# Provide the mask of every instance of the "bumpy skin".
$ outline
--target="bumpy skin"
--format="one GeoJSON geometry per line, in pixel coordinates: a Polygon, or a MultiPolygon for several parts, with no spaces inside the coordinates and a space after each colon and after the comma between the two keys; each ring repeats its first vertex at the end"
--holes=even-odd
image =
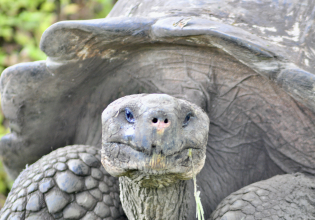
{"type": "Polygon", "coordinates": [[[209,127],[209,119],[205,112],[199,107],[189,102],[164,94],[141,94],[128,96],[119,99],[110,104],[104,111],[102,115],[103,134],[102,137],[102,162],[106,170],[112,175],[117,177],[122,176],[128,176],[139,181],[143,179],[151,179],[149,175],[153,176],[151,181],[153,186],[154,176],[159,176],[164,179],[169,179],[167,183],[172,183],[171,179],[178,180],[185,180],[192,179],[193,173],[191,163],[194,162],[194,173],[198,174],[205,164],[206,149],[209,127]],[[126,119],[126,108],[133,116],[133,121],[129,123],[126,119]],[[188,153],[190,149],[192,156],[192,162],[188,153]]]}
{"type": "Polygon", "coordinates": [[[24,170],[15,181],[11,191],[5,204],[1,210],[0,217],[1,220],[14,219],[22,219],[37,220],[41,219],[45,220],[54,219],[74,219],[97,220],[104,219],[108,220],[121,219],[125,219],[120,202],[118,181],[107,173],[101,164],[100,159],[100,150],[92,146],[76,145],[59,149],[45,156],[35,163],[24,170]]]}
{"type": "Polygon", "coordinates": [[[279,175],[272,178],[249,185],[233,193],[223,200],[212,214],[211,219],[230,220],[237,220],[278,219],[286,220],[305,219],[314,219],[315,215],[315,177],[299,173],[295,174],[288,174],[279,176],[279,175]]]}
{"type": "MultiPolygon", "coordinates": [[[[220,202],[230,194],[253,183],[278,175],[299,172],[315,176],[315,88],[314,66],[315,62],[314,44],[315,24],[314,1],[289,0],[285,1],[260,0],[246,1],[223,0],[213,1],[194,0],[188,1],[169,0],[161,1],[120,0],[106,19],[83,21],[64,21],[53,25],[43,35],[40,48],[49,56],[46,61],[20,64],[10,67],[2,73],[0,82],[1,100],[4,114],[10,122],[11,133],[0,140],[0,153],[6,169],[11,176],[16,178],[21,170],[52,150],[68,145],[82,144],[101,148],[101,113],[111,101],[126,95],[142,93],[164,93],[190,101],[203,108],[211,118],[205,166],[198,177],[198,183],[207,219],[220,202]],[[174,23],[185,17],[193,17],[184,28],[174,27],[174,23]]],[[[195,212],[193,199],[189,207],[189,212],[195,212]]]]}
{"type": "Polygon", "coordinates": [[[107,171],[114,176],[119,177],[120,187],[120,195],[124,212],[130,220],[140,220],[155,219],[159,220],[190,219],[194,218],[194,214],[189,207],[193,199],[193,192],[188,186],[188,180],[199,173],[204,166],[209,128],[209,119],[207,115],[200,107],[187,101],[164,94],[140,94],[122,97],[110,104],[104,111],[102,115],[102,163],[107,171]]]}
{"type": "MultiPolygon", "coordinates": [[[[165,94],[142,94],[123,97],[110,104],[102,113],[103,138],[102,162],[110,174],[116,177],[125,176],[133,180],[135,185],[126,184],[122,193],[128,202],[133,200],[128,198],[138,185],[144,188],[165,188],[161,190],[153,190],[150,196],[146,195],[147,190],[138,190],[146,193],[142,196],[137,190],[134,205],[124,203],[124,207],[136,207],[138,197],[145,198],[153,198],[155,194],[160,194],[155,200],[164,199],[171,195],[168,205],[159,208],[158,215],[155,215],[157,204],[164,204],[159,201],[151,207],[139,211],[143,216],[135,215],[129,213],[136,213],[134,209],[125,210],[129,219],[187,219],[181,216],[187,216],[187,192],[180,196],[181,190],[187,191],[187,184],[179,180],[188,180],[200,172],[204,165],[209,127],[209,118],[201,108],[187,101],[175,98],[165,94]],[[153,212],[154,214],[149,217],[142,212],[153,212]],[[179,198],[178,202],[173,200],[179,198]],[[128,192],[124,189],[128,188],[128,192]]],[[[124,215],[119,199],[119,192],[116,178],[110,177],[100,164],[99,150],[93,146],[73,145],[54,151],[23,171],[16,180],[4,207],[1,212],[2,220],[10,219],[15,216],[19,218],[76,219],[121,219],[124,215]]]]}

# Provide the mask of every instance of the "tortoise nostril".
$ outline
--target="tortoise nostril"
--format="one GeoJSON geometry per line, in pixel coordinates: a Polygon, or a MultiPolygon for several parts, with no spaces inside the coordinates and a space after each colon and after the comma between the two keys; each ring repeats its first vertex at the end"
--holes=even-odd
{"type": "MultiPolygon", "coordinates": [[[[154,123],[156,123],[160,120],[157,118],[153,118],[152,121],[154,123]]],[[[164,120],[165,125],[166,124],[169,122],[167,118],[164,120]]]]}

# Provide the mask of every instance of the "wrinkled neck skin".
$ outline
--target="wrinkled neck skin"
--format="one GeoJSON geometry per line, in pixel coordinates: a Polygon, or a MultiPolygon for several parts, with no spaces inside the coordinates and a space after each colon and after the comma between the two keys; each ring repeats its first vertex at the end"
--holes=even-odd
{"type": "Polygon", "coordinates": [[[160,188],[150,188],[142,187],[137,183],[131,180],[127,177],[119,177],[120,187],[120,197],[122,204],[124,210],[129,220],[177,220],[183,220],[187,219],[188,207],[189,190],[188,189],[188,181],[180,180],[168,186],[160,188]]]}

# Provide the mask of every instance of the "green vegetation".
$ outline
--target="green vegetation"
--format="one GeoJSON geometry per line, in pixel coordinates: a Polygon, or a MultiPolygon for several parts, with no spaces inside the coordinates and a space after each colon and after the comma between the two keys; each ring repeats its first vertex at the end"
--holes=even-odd
{"type": "MultiPolygon", "coordinates": [[[[13,0],[0,0],[0,74],[6,68],[15,64],[23,62],[27,62],[46,59],[46,55],[39,49],[39,44],[42,33],[51,25],[56,22],[63,20],[76,20],[87,19],[104,18],[109,13],[115,2],[114,0],[13,0]]],[[[8,181],[1,163],[0,164],[0,208],[1,208],[4,200],[3,198],[8,192],[11,186],[10,181],[8,181]]],[[[0,111],[0,137],[9,132],[5,125],[7,122],[3,116],[2,111],[0,111]]]]}
{"type": "Polygon", "coordinates": [[[52,24],[58,21],[63,20],[83,19],[104,18],[110,11],[113,5],[113,0],[91,0],[89,1],[79,0],[17,0],[13,1],[9,0],[0,0],[0,72],[2,72],[4,68],[21,62],[25,62],[46,59],[46,55],[39,49],[39,44],[42,33],[52,24]]]}
{"type": "MultiPolygon", "coordinates": [[[[195,174],[193,162],[192,163],[193,178],[194,186],[194,193],[196,204],[196,216],[198,219],[199,220],[204,220],[204,212],[200,197],[200,191],[197,191],[196,174],[195,174]]],[[[188,155],[191,159],[192,162],[192,149],[189,149],[188,154],[188,155]]]]}

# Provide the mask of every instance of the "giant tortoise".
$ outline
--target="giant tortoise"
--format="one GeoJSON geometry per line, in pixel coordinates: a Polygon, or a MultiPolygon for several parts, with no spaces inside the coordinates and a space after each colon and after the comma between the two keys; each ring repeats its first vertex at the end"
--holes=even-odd
{"type": "Polygon", "coordinates": [[[6,69],[1,75],[1,97],[3,112],[10,122],[11,133],[1,138],[0,153],[8,174],[17,179],[1,212],[1,220],[12,219],[125,219],[124,213],[131,219],[195,219],[195,205],[191,178],[198,173],[197,182],[206,218],[217,219],[315,219],[315,78],[313,74],[315,62],[315,2],[294,0],[281,1],[195,0],[185,1],[171,0],[165,1],[119,0],[106,19],[79,21],[65,21],[54,24],[43,33],[40,47],[48,56],[46,61],[19,64],[6,69]],[[169,156],[179,163],[166,162],[169,156]],[[138,123],[146,116],[149,121],[138,123]],[[130,94],[142,94],[119,98],[130,94]],[[102,157],[99,152],[103,144],[102,157]],[[207,139],[206,147],[201,145],[207,139]],[[188,133],[183,130],[192,129],[188,133]],[[100,164],[101,159],[105,167],[100,164]]]}

